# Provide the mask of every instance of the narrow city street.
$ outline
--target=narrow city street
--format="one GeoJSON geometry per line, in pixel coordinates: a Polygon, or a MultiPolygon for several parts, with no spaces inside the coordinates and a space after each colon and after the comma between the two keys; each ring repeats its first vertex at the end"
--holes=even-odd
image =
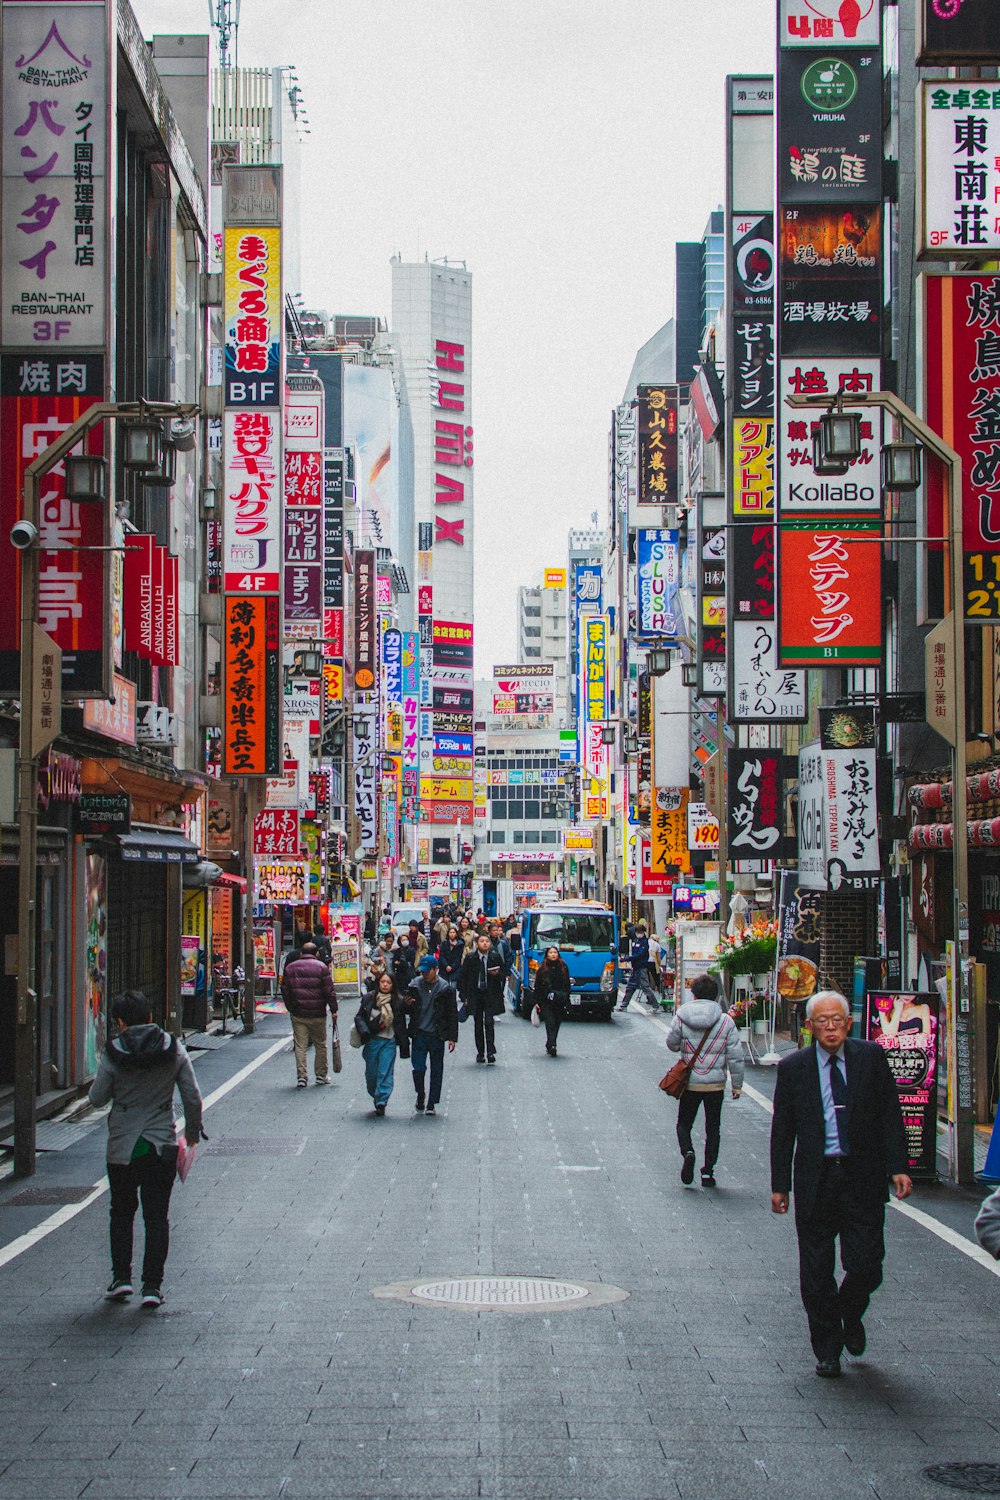
{"type": "Polygon", "coordinates": [[[78,1207],[102,1173],[105,1130],[49,1127],[36,1178],[0,1184],[0,1500],[142,1500],[155,1497],[487,1497],[491,1500],[638,1500],[824,1496],[919,1500],[950,1493],[922,1475],[930,1464],[996,1461],[1000,1428],[1000,1282],[970,1240],[976,1195],[919,1187],[913,1202],[946,1237],[912,1216],[888,1212],[886,1279],[868,1318],[869,1352],[837,1381],[817,1380],[799,1299],[794,1226],[769,1214],[767,1164],[769,1071],[751,1068],[744,1098],[725,1106],[717,1190],[681,1187],[673,1131],[676,1106],[655,1088],[666,1062],[662,1022],[633,1010],[613,1022],[564,1025],[557,1060],[545,1056],[541,1034],[512,1016],[498,1023],[498,1066],[476,1067],[468,1029],[446,1065],[443,1103],[435,1119],[415,1114],[408,1066],[401,1063],[386,1119],[373,1118],[359,1055],[345,1046],[345,1068],[332,1087],[297,1091],[283,1016],[264,1016],[254,1037],[234,1037],[195,1054],[210,1141],[174,1198],[166,1306],[152,1314],[101,1300],[108,1277],[107,1194],[78,1207]],[[476,1277],[551,1278],[597,1291],[583,1303],[474,1311],[402,1301],[384,1289],[476,1277]]]}

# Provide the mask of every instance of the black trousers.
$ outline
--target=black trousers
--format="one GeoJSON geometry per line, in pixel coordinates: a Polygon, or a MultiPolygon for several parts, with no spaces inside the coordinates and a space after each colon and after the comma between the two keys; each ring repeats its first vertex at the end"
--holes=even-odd
{"type": "Polygon", "coordinates": [[[812,1346],[818,1360],[838,1359],[843,1347],[843,1328],[861,1322],[872,1294],[882,1281],[884,1252],[884,1205],[867,1205],[862,1213],[854,1202],[843,1167],[832,1157],[823,1164],[815,1203],[808,1218],[796,1220],[800,1259],[800,1284],[802,1300],[808,1319],[812,1346]],[[839,1237],[843,1278],[838,1289],[836,1277],[836,1242],[839,1237]]]}
{"type": "Polygon", "coordinates": [[[487,995],[478,993],[473,996],[471,1007],[474,1023],[477,1056],[495,1055],[495,1034],[493,1008],[493,1000],[487,995]]]}
{"type": "Polygon", "coordinates": [[[161,1153],[154,1152],[127,1164],[107,1164],[110,1189],[110,1234],[113,1280],[127,1280],[131,1278],[134,1221],[140,1198],[145,1229],[145,1241],[142,1278],[143,1285],[161,1286],[169,1245],[169,1202],[176,1174],[177,1147],[165,1147],[161,1153]]]}
{"type": "Polygon", "coordinates": [[[718,1158],[721,1135],[721,1118],[724,1090],[696,1091],[689,1087],[680,1098],[676,1130],[678,1141],[682,1155],[693,1151],[692,1130],[699,1107],[704,1103],[706,1139],[705,1143],[704,1170],[711,1172],[718,1158]]]}
{"type": "Polygon", "coordinates": [[[539,1003],[540,1014],[546,1030],[546,1045],[555,1047],[558,1033],[562,1018],[562,1006],[561,1002],[549,998],[539,1003]]]}

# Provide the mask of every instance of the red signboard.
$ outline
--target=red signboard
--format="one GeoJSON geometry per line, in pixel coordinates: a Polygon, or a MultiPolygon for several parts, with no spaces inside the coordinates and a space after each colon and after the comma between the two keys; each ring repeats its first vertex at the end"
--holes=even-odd
{"type": "Polygon", "coordinates": [[[297,859],[300,854],[299,812],[295,809],[270,808],[257,814],[254,819],[253,830],[253,852],[255,856],[289,856],[297,859]]]}
{"type": "Polygon", "coordinates": [[[164,623],[164,656],[167,665],[179,665],[178,642],[178,612],[179,560],[168,553],[164,556],[163,591],[164,623]]]}
{"type": "MultiPolygon", "coordinates": [[[[77,698],[103,695],[110,675],[109,586],[108,552],[75,550],[107,546],[107,506],[67,501],[64,492],[64,470],[61,464],[42,478],[39,497],[40,557],[38,621],[63,651],[63,694],[77,698]],[[60,551],[45,551],[46,540],[60,551]]],[[[0,445],[0,533],[6,547],[11,527],[21,515],[24,470],[78,417],[104,395],[102,357],[71,352],[58,356],[33,351],[25,356],[5,355],[0,363],[3,441],[0,445]]],[[[19,649],[20,570],[12,565],[13,553],[9,552],[5,586],[0,592],[0,694],[15,697],[19,691],[20,654],[19,649]]],[[[88,439],[87,452],[103,452],[103,428],[99,423],[88,439]]]]}
{"type": "MultiPolygon", "coordinates": [[[[962,459],[965,614],[970,623],[996,623],[1000,618],[1000,359],[1000,276],[987,273],[923,277],[924,418],[959,454],[962,459]]],[[[947,535],[942,467],[932,460],[926,464],[927,534],[935,538],[947,535]]],[[[929,610],[934,615],[943,613],[942,575],[942,545],[931,543],[929,610]]]]}
{"type": "Polygon", "coordinates": [[[126,649],[134,652],[147,659],[151,659],[153,651],[153,557],[155,538],[149,534],[126,533],[125,540],[123,598],[123,617],[126,649]]]}
{"type": "Polygon", "coordinates": [[[224,663],[222,733],[224,775],[277,775],[280,771],[280,675],[279,601],[274,597],[226,595],[223,620],[224,663]]]}
{"type": "Polygon", "coordinates": [[[825,520],[821,523],[783,524],[779,538],[779,661],[782,666],[869,666],[881,663],[881,610],[880,523],[865,524],[852,519],[842,527],[825,520]]]}

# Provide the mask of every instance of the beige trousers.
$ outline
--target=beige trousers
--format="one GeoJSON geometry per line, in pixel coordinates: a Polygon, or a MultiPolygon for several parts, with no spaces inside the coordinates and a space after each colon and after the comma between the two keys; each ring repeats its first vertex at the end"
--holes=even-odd
{"type": "Polygon", "coordinates": [[[317,1079],[327,1079],[329,1071],[327,1041],[327,1017],[325,1012],[321,1017],[309,1018],[291,1017],[297,1078],[307,1080],[307,1054],[310,1041],[315,1049],[314,1065],[317,1079]]]}

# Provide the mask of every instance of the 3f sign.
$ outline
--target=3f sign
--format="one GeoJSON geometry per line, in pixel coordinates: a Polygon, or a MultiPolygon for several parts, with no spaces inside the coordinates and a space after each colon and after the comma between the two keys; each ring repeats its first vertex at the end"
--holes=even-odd
{"type": "Polygon", "coordinates": [[[73,325],[70,321],[41,319],[34,322],[32,326],[32,335],[35,342],[57,342],[68,337],[73,325]]]}

